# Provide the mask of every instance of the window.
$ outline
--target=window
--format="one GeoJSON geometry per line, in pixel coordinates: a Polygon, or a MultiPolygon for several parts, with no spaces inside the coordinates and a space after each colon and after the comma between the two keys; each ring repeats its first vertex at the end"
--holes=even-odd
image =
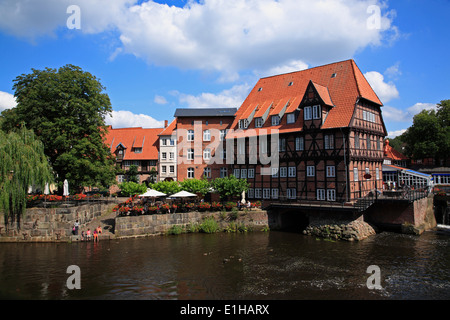
{"type": "Polygon", "coordinates": [[[354,136],[355,142],[355,148],[358,148],[359,150],[360,146],[360,139],[359,134],[356,134],[355,132],[355,138],[354,136]]]}
{"type": "Polygon", "coordinates": [[[286,150],[286,139],[284,138],[280,138],[279,141],[279,152],[285,152],[286,150]]]}
{"type": "Polygon", "coordinates": [[[238,154],[241,155],[245,155],[245,138],[240,138],[242,139],[237,139],[238,154]]]}
{"type": "Polygon", "coordinates": [[[240,176],[240,169],[234,169],[233,174],[236,178],[239,178],[240,176]]]}
{"type": "Polygon", "coordinates": [[[175,171],[175,166],[171,165],[169,168],[169,172],[173,174],[175,171]]]}
{"type": "Polygon", "coordinates": [[[334,135],[325,135],[324,138],[324,145],[325,149],[334,149],[334,135]]]}
{"type": "Polygon", "coordinates": [[[317,192],[317,200],[325,200],[325,189],[317,189],[316,194],[317,192]]]}
{"type": "Polygon", "coordinates": [[[271,189],[269,188],[264,188],[263,191],[263,199],[270,199],[270,195],[271,189]]]}
{"type": "Polygon", "coordinates": [[[194,160],[194,149],[188,149],[187,158],[189,160],[194,160]]]}
{"type": "Polygon", "coordinates": [[[222,178],[227,177],[228,173],[227,172],[227,168],[225,167],[221,167],[220,170],[220,178],[222,178]]]}
{"type": "Polygon", "coordinates": [[[248,169],[248,178],[254,178],[254,173],[255,171],[254,170],[256,169],[248,169]]]}
{"type": "Polygon", "coordinates": [[[262,127],[264,123],[263,118],[256,118],[255,121],[255,127],[258,128],[262,127]]]}
{"type": "Polygon", "coordinates": [[[277,115],[275,115],[271,117],[272,121],[272,126],[279,125],[280,123],[280,117],[277,115]]]}
{"type": "Polygon", "coordinates": [[[253,188],[249,188],[247,192],[247,197],[250,198],[254,198],[254,190],[253,188]]]}
{"type": "Polygon", "coordinates": [[[353,168],[354,181],[359,181],[358,168],[353,168]]]}
{"type": "Polygon", "coordinates": [[[288,176],[291,177],[295,177],[296,175],[296,167],[289,167],[288,170],[288,176]]]}
{"type": "Polygon", "coordinates": [[[327,201],[336,201],[336,193],[335,189],[327,189],[327,201]]]}
{"type": "Polygon", "coordinates": [[[208,148],[206,148],[205,150],[204,148],[203,155],[204,160],[210,160],[211,156],[211,150],[208,148]]]}
{"type": "Polygon", "coordinates": [[[187,142],[188,141],[194,141],[194,130],[188,130],[187,142]]]}
{"type": "Polygon", "coordinates": [[[174,152],[170,152],[169,154],[169,158],[170,160],[174,160],[174,152]]]}
{"type": "Polygon", "coordinates": [[[304,120],[311,120],[312,118],[312,107],[305,107],[304,110],[304,120]]]}
{"type": "Polygon", "coordinates": [[[295,123],[295,115],[294,113],[291,113],[287,114],[287,124],[295,123]]]}
{"type": "Polygon", "coordinates": [[[187,178],[189,179],[193,179],[194,177],[194,168],[188,168],[187,171],[187,178]]]}
{"type": "Polygon", "coordinates": [[[175,144],[175,140],[174,139],[170,139],[170,146],[174,146],[175,144]]]}
{"type": "Polygon", "coordinates": [[[287,177],[287,167],[281,167],[280,170],[280,177],[287,177]]]}
{"type": "Polygon", "coordinates": [[[303,151],[304,149],[304,138],[302,137],[296,137],[295,142],[295,147],[296,151],[303,151]]]}
{"type": "Polygon", "coordinates": [[[167,144],[167,139],[161,139],[161,144],[162,146],[166,146],[167,144]]]}
{"type": "Polygon", "coordinates": [[[277,188],[273,188],[272,191],[272,199],[278,199],[278,195],[279,193],[277,188]]]}
{"type": "Polygon", "coordinates": [[[289,82],[288,86],[292,86],[294,83],[295,82],[289,82]]]}
{"type": "Polygon", "coordinates": [[[272,167],[271,169],[272,173],[272,177],[274,178],[278,177],[278,173],[279,169],[278,167],[272,167]]]}
{"type": "Polygon", "coordinates": [[[203,141],[210,141],[211,139],[211,135],[210,130],[204,130],[203,133],[203,141]]]}
{"type": "Polygon", "coordinates": [[[315,166],[307,166],[307,175],[308,177],[312,177],[315,176],[315,166]]]}
{"type": "Polygon", "coordinates": [[[134,152],[137,153],[142,153],[142,148],[134,148],[134,152]]]}
{"type": "Polygon", "coordinates": [[[241,177],[242,179],[246,179],[247,177],[247,169],[241,169],[241,177]]]}
{"type": "Polygon", "coordinates": [[[255,198],[261,199],[260,198],[262,197],[261,190],[262,189],[259,188],[255,189],[255,198]]]}
{"type": "Polygon", "coordinates": [[[167,173],[167,167],[166,166],[162,166],[162,173],[165,174],[167,173]]]}
{"type": "Polygon", "coordinates": [[[367,134],[366,143],[368,151],[369,150],[371,149],[371,144],[370,135],[367,134]]]}
{"type": "Polygon", "coordinates": [[[379,180],[380,177],[379,172],[379,168],[376,168],[376,180],[379,180]]]}
{"type": "Polygon", "coordinates": [[[239,120],[239,129],[245,129],[247,128],[249,124],[247,119],[241,119],[243,120],[239,120]]]}
{"type": "Polygon", "coordinates": [[[125,182],[124,176],[125,177],[124,175],[118,175],[117,179],[118,181],[118,183],[122,183],[125,182]]]}
{"type": "Polygon", "coordinates": [[[320,119],[321,117],[321,107],[320,105],[316,105],[312,107],[312,115],[313,119],[320,119]]]}
{"type": "Polygon", "coordinates": [[[327,166],[326,169],[326,176],[329,177],[335,177],[335,166],[327,166]]]}
{"type": "Polygon", "coordinates": [[[288,188],[287,191],[287,198],[290,199],[295,199],[296,197],[296,189],[294,188],[288,188]]]}
{"type": "Polygon", "coordinates": [[[204,171],[203,175],[207,178],[211,178],[211,168],[208,167],[204,169],[204,171]]]}
{"type": "Polygon", "coordinates": [[[162,152],[161,156],[162,160],[166,160],[167,158],[167,153],[166,152],[162,152]]]}
{"type": "Polygon", "coordinates": [[[131,165],[131,161],[129,160],[125,160],[123,163],[124,167],[129,167],[131,165]]]}
{"type": "Polygon", "coordinates": [[[222,130],[220,130],[220,141],[223,141],[225,138],[226,134],[226,130],[224,129],[222,130]]]}

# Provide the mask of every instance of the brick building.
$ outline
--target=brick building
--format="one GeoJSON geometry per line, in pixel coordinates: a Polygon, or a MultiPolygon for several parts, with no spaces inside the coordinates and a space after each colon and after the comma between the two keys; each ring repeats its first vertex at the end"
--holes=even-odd
{"type": "Polygon", "coordinates": [[[251,186],[247,196],[249,199],[303,201],[351,201],[366,194],[376,188],[380,189],[382,185],[383,141],[386,131],[381,112],[381,102],[353,60],[348,60],[309,69],[260,79],[238,110],[226,139],[234,142],[234,161],[229,167],[234,175],[248,180],[251,186]]]}
{"type": "MultiPolygon", "coordinates": [[[[136,165],[138,169],[140,183],[157,179],[158,163],[159,135],[163,130],[163,128],[157,128],[145,129],[140,127],[132,128],[126,128],[114,129],[109,126],[105,143],[110,147],[111,153],[115,155],[116,163],[123,170],[125,174],[120,174],[116,177],[118,185],[126,180],[126,173],[129,169],[131,165],[136,165]]],[[[110,192],[114,193],[119,190],[117,186],[111,188],[110,192]]]]}

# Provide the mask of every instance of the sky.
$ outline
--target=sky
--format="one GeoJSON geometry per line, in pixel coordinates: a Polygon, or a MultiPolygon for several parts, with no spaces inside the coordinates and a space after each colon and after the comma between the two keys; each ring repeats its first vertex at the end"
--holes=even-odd
{"type": "Polygon", "coordinates": [[[114,128],[133,127],[163,127],[165,120],[172,121],[176,108],[200,108],[239,107],[260,78],[304,69],[353,58],[383,103],[382,112],[389,137],[394,138],[412,125],[413,116],[422,110],[435,108],[440,101],[450,99],[450,26],[449,22],[450,0],[210,0],[185,0],[159,1],[137,0],[0,0],[0,112],[16,105],[13,88],[14,79],[21,74],[31,73],[33,69],[58,68],[68,64],[79,66],[99,79],[111,101],[113,113],[104,120],[114,128]]]}

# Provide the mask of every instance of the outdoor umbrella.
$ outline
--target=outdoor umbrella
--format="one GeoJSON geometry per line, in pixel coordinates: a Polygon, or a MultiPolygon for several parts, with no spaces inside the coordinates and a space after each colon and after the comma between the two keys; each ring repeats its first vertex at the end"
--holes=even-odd
{"type": "Polygon", "coordinates": [[[169,197],[171,198],[180,198],[193,197],[197,197],[197,195],[195,194],[193,194],[183,190],[184,191],[177,192],[179,193],[173,194],[169,197]]]}
{"type": "Polygon", "coordinates": [[[63,194],[64,196],[68,196],[69,194],[69,185],[67,179],[64,180],[63,189],[63,194]]]}
{"type": "Polygon", "coordinates": [[[148,189],[146,190],[148,191],[143,194],[139,195],[139,197],[153,197],[151,198],[166,196],[166,194],[153,189],[148,189]]]}

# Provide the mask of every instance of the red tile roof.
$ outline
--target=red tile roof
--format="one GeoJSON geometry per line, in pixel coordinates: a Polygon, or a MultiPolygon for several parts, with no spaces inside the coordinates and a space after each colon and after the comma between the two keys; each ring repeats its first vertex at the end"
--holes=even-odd
{"type": "Polygon", "coordinates": [[[384,154],[385,158],[388,158],[394,160],[407,160],[408,158],[404,155],[395,149],[389,144],[389,140],[386,140],[385,143],[384,150],[384,154]]]}
{"type": "Polygon", "coordinates": [[[158,160],[158,136],[163,130],[163,128],[158,128],[144,129],[140,127],[132,128],[124,128],[114,129],[109,126],[106,138],[106,144],[110,147],[111,153],[114,153],[118,145],[121,144],[126,148],[125,154],[123,160],[158,160]],[[142,153],[135,153],[133,148],[142,148],[142,153]]]}
{"type": "MultiPolygon", "coordinates": [[[[296,110],[305,94],[307,87],[311,81],[325,104],[332,106],[326,119],[322,126],[323,129],[330,128],[347,127],[350,123],[357,99],[362,98],[381,106],[381,102],[353,60],[343,61],[296,72],[263,78],[259,80],[236,113],[236,117],[231,127],[237,131],[239,120],[247,118],[255,106],[264,106],[265,109],[258,109],[258,115],[263,114],[272,103],[275,107],[270,114],[275,114],[285,106],[286,101],[291,101],[285,113],[292,112],[296,110]]],[[[287,124],[284,116],[280,126],[271,126],[269,119],[265,122],[263,128],[280,128],[280,132],[291,131],[294,127],[301,131],[302,125],[302,120],[298,119],[296,124],[287,124]]],[[[248,128],[255,128],[252,122],[248,128]]]]}
{"type": "Polygon", "coordinates": [[[176,119],[174,119],[170,124],[170,125],[163,129],[163,130],[160,134],[159,132],[159,136],[168,136],[172,135],[172,134],[176,128],[176,119]]]}

